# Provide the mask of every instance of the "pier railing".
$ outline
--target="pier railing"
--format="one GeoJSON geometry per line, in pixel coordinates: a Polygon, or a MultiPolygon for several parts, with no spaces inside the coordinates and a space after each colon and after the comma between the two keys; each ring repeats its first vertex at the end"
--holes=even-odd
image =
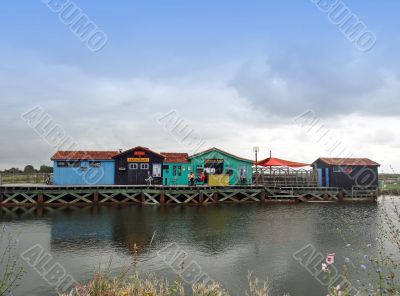
{"type": "Polygon", "coordinates": [[[258,167],[257,170],[254,167],[253,174],[253,182],[260,185],[278,187],[317,187],[317,179],[314,170],[296,169],[276,167],[258,167]]]}
{"type": "Polygon", "coordinates": [[[0,186],[0,207],[49,206],[76,206],[80,205],[117,204],[158,205],[203,205],[225,203],[276,202],[337,202],[356,199],[367,200],[375,200],[377,195],[376,191],[363,192],[362,196],[358,196],[356,190],[349,194],[337,188],[303,187],[280,187],[250,186],[235,186],[221,187],[199,186],[195,187],[181,186],[69,186],[14,186],[0,186]]]}

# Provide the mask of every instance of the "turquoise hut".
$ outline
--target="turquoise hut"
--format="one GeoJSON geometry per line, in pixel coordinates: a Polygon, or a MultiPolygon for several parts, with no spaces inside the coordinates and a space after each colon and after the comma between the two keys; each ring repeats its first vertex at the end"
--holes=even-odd
{"type": "Polygon", "coordinates": [[[163,185],[175,186],[176,185],[188,185],[188,174],[191,169],[187,153],[172,153],[162,152],[161,155],[165,156],[163,167],[163,185]]]}
{"type": "Polygon", "coordinates": [[[208,177],[207,183],[211,186],[249,185],[252,185],[252,169],[253,161],[243,158],[234,155],[221,150],[214,147],[203,152],[198,153],[189,157],[190,164],[194,174],[198,177],[204,170],[208,177]]]}

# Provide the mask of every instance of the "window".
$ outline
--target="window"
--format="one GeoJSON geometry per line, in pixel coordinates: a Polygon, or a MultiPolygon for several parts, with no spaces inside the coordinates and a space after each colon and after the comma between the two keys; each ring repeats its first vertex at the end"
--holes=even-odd
{"type": "MultiPolygon", "coordinates": [[[[200,174],[204,171],[203,166],[200,165],[196,167],[196,174],[197,176],[202,175],[200,174]]],[[[190,169],[189,170],[190,172],[190,169]]]]}
{"type": "Polygon", "coordinates": [[[226,169],[226,174],[230,176],[233,175],[233,168],[231,166],[227,166],[226,169]]]}
{"type": "Polygon", "coordinates": [[[177,167],[175,166],[173,166],[173,176],[176,176],[177,174],[177,167]]]}
{"type": "Polygon", "coordinates": [[[81,162],[79,161],[58,161],[57,164],[58,167],[81,167],[81,162]]]}
{"type": "Polygon", "coordinates": [[[129,169],[132,170],[137,170],[138,168],[138,164],[134,163],[130,163],[129,165],[129,169]]]}
{"type": "Polygon", "coordinates": [[[247,178],[247,167],[245,166],[241,166],[240,169],[240,177],[243,178],[247,178]]]}
{"type": "Polygon", "coordinates": [[[182,176],[182,166],[173,166],[173,176],[182,176]]]}
{"type": "Polygon", "coordinates": [[[162,165],[160,164],[153,164],[153,177],[161,177],[162,173],[161,171],[162,165]]]}
{"type": "Polygon", "coordinates": [[[211,174],[223,174],[224,162],[224,160],[222,159],[205,159],[204,162],[204,168],[211,174]]]}
{"type": "Polygon", "coordinates": [[[101,167],[101,162],[99,161],[89,161],[89,167],[97,168],[101,167]]]}
{"type": "Polygon", "coordinates": [[[149,168],[149,164],[145,163],[147,164],[142,163],[140,166],[140,169],[143,170],[148,170],[149,168]]]}

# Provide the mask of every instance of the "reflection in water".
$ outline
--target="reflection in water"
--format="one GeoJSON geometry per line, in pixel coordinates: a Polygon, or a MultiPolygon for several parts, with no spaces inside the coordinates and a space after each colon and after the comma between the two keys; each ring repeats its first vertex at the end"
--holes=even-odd
{"type": "MultiPolygon", "coordinates": [[[[174,280],[177,276],[157,257],[156,252],[172,242],[176,242],[214,279],[220,282],[234,295],[243,295],[248,271],[252,271],[260,278],[269,277],[275,296],[287,291],[292,295],[325,295],[327,291],[292,258],[292,254],[310,243],[319,251],[325,253],[336,252],[339,265],[343,262],[343,258],[350,255],[345,244],[355,245],[361,242],[372,242],[376,234],[375,224],[378,216],[379,204],[369,204],[259,205],[221,205],[205,207],[158,207],[130,206],[41,209],[0,209],[1,224],[5,224],[19,236],[25,247],[39,242],[78,280],[87,280],[98,266],[113,257],[112,268],[116,271],[127,264],[131,264],[136,245],[139,249],[137,269],[143,273],[153,273],[174,280]],[[36,232],[47,235],[48,241],[36,237],[36,232]],[[154,239],[150,246],[153,235],[154,239]]],[[[54,294],[44,281],[38,279],[32,270],[29,271],[20,288],[16,291],[16,295],[46,295],[54,294]]]]}

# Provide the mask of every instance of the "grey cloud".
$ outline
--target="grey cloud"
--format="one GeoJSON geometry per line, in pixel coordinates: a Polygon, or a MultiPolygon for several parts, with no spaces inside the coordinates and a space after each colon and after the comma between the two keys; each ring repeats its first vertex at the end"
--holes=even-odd
{"type": "Polygon", "coordinates": [[[325,57],[298,57],[292,54],[279,54],[260,62],[248,62],[235,74],[229,85],[233,88],[257,110],[262,110],[278,117],[292,117],[301,113],[308,109],[312,109],[320,116],[327,117],[357,113],[371,115],[397,115],[400,110],[400,103],[397,95],[400,90],[399,81],[396,75],[368,58],[366,55],[325,57]]]}

